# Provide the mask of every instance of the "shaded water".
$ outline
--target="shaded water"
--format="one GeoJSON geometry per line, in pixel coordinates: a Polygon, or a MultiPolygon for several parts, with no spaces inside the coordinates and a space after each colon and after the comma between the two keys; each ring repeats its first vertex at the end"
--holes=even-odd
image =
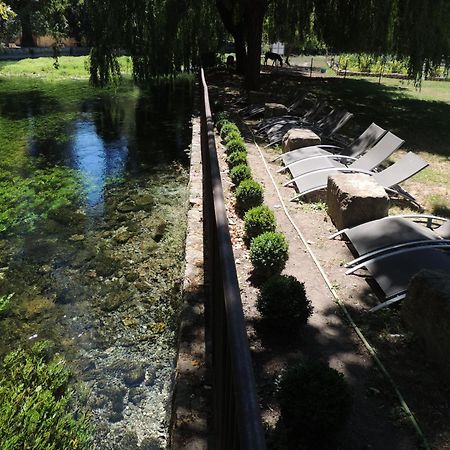
{"type": "Polygon", "coordinates": [[[80,399],[93,414],[96,447],[102,449],[164,448],[167,440],[168,408],[175,353],[175,340],[183,263],[183,247],[187,206],[187,149],[191,139],[192,87],[189,81],[156,85],[144,92],[130,86],[117,92],[95,91],[78,82],[61,86],[22,82],[20,89],[0,82],[0,176],[2,203],[0,213],[3,229],[0,241],[0,296],[14,293],[9,311],[0,318],[0,355],[43,338],[50,340],[68,361],[77,381],[84,381],[79,393],[80,399]],[[23,196],[8,209],[8,195],[23,196]],[[46,193],[46,179],[56,189],[46,193]]]}

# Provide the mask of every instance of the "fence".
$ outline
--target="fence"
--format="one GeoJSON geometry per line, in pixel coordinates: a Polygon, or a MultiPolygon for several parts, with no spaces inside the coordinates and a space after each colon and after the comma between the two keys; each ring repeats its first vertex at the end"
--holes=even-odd
{"type": "Polygon", "coordinates": [[[254,377],[236,271],[229,230],[217,157],[208,91],[202,68],[200,74],[201,100],[201,138],[203,173],[203,198],[205,249],[205,271],[207,290],[208,325],[211,337],[211,360],[213,384],[213,448],[220,450],[265,450],[265,444],[259,408],[256,396],[254,377]]]}

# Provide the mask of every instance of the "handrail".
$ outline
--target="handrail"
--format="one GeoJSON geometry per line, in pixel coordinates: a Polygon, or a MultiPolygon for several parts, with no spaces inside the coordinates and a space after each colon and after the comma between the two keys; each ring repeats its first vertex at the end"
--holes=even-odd
{"type": "Polygon", "coordinates": [[[232,247],[217,156],[214,131],[208,92],[203,69],[200,69],[201,105],[201,139],[203,171],[203,203],[205,251],[205,272],[207,283],[207,303],[212,355],[211,361],[213,384],[213,432],[214,448],[226,450],[264,450],[266,447],[257,398],[253,371],[233,252],[232,247]]]}

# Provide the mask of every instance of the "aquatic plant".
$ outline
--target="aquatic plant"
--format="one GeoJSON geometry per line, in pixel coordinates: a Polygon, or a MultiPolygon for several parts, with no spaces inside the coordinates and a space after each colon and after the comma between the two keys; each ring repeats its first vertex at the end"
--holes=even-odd
{"type": "Polygon", "coordinates": [[[70,373],[61,357],[57,355],[53,355],[49,343],[45,341],[41,341],[34,344],[30,351],[19,349],[8,354],[0,367],[0,440],[3,449],[19,449],[51,450],[64,449],[82,450],[90,448],[90,428],[86,414],[80,410],[76,408],[73,393],[70,386],[70,373]]]}
{"type": "Polygon", "coordinates": [[[12,294],[0,296],[0,318],[6,314],[9,310],[10,306],[10,301],[11,299],[14,295],[14,293],[10,293],[12,294]]]}
{"type": "Polygon", "coordinates": [[[5,172],[0,172],[0,233],[19,228],[23,231],[29,231],[33,229],[38,221],[47,218],[49,213],[62,207],[71,205],[81,192],[81,182],[77,171],[63,166],[57,166],[50,168],[37,170],[32,174],[25,178],[5,172]]]}

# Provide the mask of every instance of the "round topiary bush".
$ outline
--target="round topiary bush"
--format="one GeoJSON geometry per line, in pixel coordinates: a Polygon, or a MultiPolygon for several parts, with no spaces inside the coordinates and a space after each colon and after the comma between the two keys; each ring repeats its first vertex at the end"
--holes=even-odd
{"type": "Polygon", "coordinates": [[[230,122],[223,124],[220,130],[220,136],[223,140],[231,131],[235,132],[240,133],[239,129],[234,123],[230,122]]]}
{"type": "Polygon", "coordinates": [[[281,419],[285,425],[289,436],[297,445],[300,440],[317,445],[321,443],[333,441],[336,435],[344,426],[350,414],[352,402],[352,397],[349,387],[342,374],[321,362],[316,362],[307,364],[300,362],[290,367],[284,372],[279,381],[277,395],[281,412],[281,419]]]}
{"type": "Polygon", "coordinates": [[[276,227],[276,222],[274,214],[268,207],[264,205],[260,205],[247,211],[244,216],[244,222],[245,236],[249,241],[253,238],[265,232],[275,231],[276,227]]]}
{"type": "Polygon", "coordinates": [[[262,287],[258,296],[257,303],[257,308],[265,320],[270,321],[270,326],[276,328],[281,328],[284,330],[295,332],[299,331],[301,327],[305,325],[313,310],[311,303],[306,294],[304,284],[299,282],[294,276],[278,275],[269,279],[262,287]]]}
{"type": "Polygon", "coordinates": [[[235,194],[237,207],[240,211],[244,212],[250,209],[263,203],[263,189],[261,185],[252,179],[248,179],[241,182],[237,188],[235,194]]]}
{"type": "Polygon", "coordinates": [[[239,164],[231,169],[230,173],[230,177],[234,185],[237,186],[244,180],[247,179],[251,179],[251,171],[248,165],[246,164],[239,164]]]}
{"type": "Polygon", "coordinates": [[[223,140],[224,140],[226,146],[228,147],[228,143],[231,141],[237,140],[243,143],[244,142],[241,135],[239,131],[232,130],[228,133],[227,133],[223,140]]]}
{"type": "Polygon", "coordinates": [[[224,118],[225,119],[220,119],[216,121],[216,127],[220,133],[221,130],[224,125],[232,123],[228,119],[224,118]]]}
{"type": "Polygon", "coordinates": [[[244,152],[240,151],[236,151],[232,153],[227,157],[227,162],[230,169],[242,164],[247,164],[247,154],[244,152]]]}
{"type": "Polygon", "coordinates": [[[256,274],[260,276],[270,277],[279,274],[284,269],[288,256],[288,244],[285,237],[282,233],[274,232],[265,232],[252,239],[250,247],[250,259],[254,267],[256,274]]]}
{"type": "Polygon", "coordinates": [[[247,149],[244,142],[241,138],[238,139],[232,139],[226,143],[227,154],[230,154],[238,151],[247,153],[247,149]]]}

